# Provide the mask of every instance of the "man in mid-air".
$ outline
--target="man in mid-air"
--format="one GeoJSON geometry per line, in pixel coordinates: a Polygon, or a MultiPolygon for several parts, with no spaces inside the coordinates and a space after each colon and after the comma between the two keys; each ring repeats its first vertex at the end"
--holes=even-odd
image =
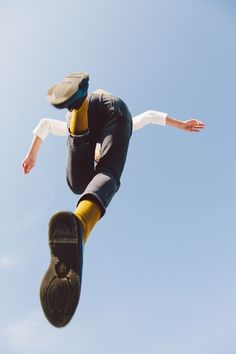
{"type": "Polygon", "coordinates": [[[168,125],[188,131],[197,132],[204,128],[204,124],[196,119],[192,119],[185,121],[178,120],[170,117],[165,113],[154,111],[147,111],[133,118],[123,100],[103,90],[98,90],[88,95],[88,87],[89,77],[87,73],[75,73],[68,76],[61,82],[50,87],[48,91],[48,99],[51,104],[59,109],[67,108],[68,112],[65,122],[43,118],[35,129],[32,143],[22,165],[25,174],[29,173],[35,164],[37,155],[42,142],[50,132],[57,135],[64,135],[68,137],[68,152],[66,172],[67,183],[74,194],[81,194],[75,212],[63,211],[53,215],[49,223],[49,244],[51,252],[51,259],[49,267],[42,281],[40,291],[41,303],[45,314],[50,323],[57,327],[65,326],[71,319],[76,309],[80,295],[82,277],[83,255],[83,247],[93,227],[104,214],[112,198],[119,188],[121,175],[125,164],[129,143],[132,132],[150,123],[164,125],[168,125]]]}

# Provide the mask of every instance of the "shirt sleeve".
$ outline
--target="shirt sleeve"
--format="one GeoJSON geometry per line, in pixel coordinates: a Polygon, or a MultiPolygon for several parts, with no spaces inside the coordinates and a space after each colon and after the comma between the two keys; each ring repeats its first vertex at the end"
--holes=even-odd
{"type": "Polygon", "coordinates": [[[49,133],[51,133],[54,135],[63,136],[67,136],[68,134],[67,123],[63,121],[52,119],[46,118],[42,118],[39,123],[35,128],[33,131],[33,134],[37,136],[43,140],[46,138],[49,133]]]}
{"type": "Polygon", "coordinates": [[[155,124],[164,126],[166,123],[167,113],[160,112],[152,110],[150,110],[145,112],[144,112],[134,117],[133,118],[133,131],[138,130],[149,124],[155,124]]]}

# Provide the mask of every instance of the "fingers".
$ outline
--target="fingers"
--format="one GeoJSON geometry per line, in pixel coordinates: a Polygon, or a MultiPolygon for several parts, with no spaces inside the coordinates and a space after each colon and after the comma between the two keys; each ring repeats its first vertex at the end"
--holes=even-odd
{"type": "Polygon", "coordinates": [[[189,131],[192,132],[200,132],[200,129],[194,128],[193,128],[189,131]]]}
{"type": "Polygon", "coordinates": [[[194,128],[198,128],[201,129],[205,127],[205,124],[202,122],[198,120],[193,120],[193,124],[194,128]]]}
{"type": "Polygon", "coordinates": [[[200,129],[202,129],[206,126],[202,123],[198,123],[194,125],[194,127],[200,129]]]}
{"type": "Polygon", "coordinates": [[[27,170],[27,166],[26,161],[23,161],[22,166],[22,167],[24,174],[28,173],[26,172],[27,170]]]}
{"type": "Polygon", "coordinates": [[[29,166],[25,164],[23,167],[22,165],[24,174],[28,174],[30,170],[30,167],[29,166]]]}
{"type": "Polygon", "coordinates": [[[29,173],[32,168],[31,166],[27,166],[25,169],[24,173],[27,174],[29,173]]]}
{"type": "Polygon", "coordinates": [[[204,125],[195,125],[190,129],[193,131],[199,131],[205,127],[204,125]]]}
{"type": "Polygon", "coordinates": [[[30,172],[31,168],[31,166],[27,166],[25,170],[25,174],[28,174],[30,172]]]}
{"type": "Polygon", "coordinates": [[[28,160],[24,160],[22,164],[22,166],[24,174],[28,174],[34,165],[33,163],[32,163],[28,160]]]}
{"type": "Polygon", "coordinates": [[[201,125],[205,126],[205,125],[202,121],[195,119],[191,119],[184,122],[187,124],[194,124],[201,125]]]}
{"type": "Polygon", "coordinates": [[[192,127],[189,129],[187,129],[191,132],[200,132],[201,130],[201,128],[196,127],[192,127]]]}
{"type": "Polygon", "coordinates": [[[206,125],[202,122],[197,120],[194,120],[187,122],[193,126],[203,127],[206,125]]]}
{"type": "Polygon", "coordinates": [[[190,132],[198,132],[202,130],[205,126],[206,125],[202,122],[198,120],[192,119],[193,120],[186,121],[185,129],[190,132]]]}

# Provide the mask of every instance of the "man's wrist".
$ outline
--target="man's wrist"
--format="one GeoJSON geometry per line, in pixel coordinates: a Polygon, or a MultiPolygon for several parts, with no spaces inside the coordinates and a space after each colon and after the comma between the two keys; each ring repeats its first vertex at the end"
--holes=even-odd
{"type": "Polygon", "coordinates": [[[184,122],[171,117],[167,116],[166,120],[166,124],[173,127],[181,129],[185,128],[184,127],[184,122]]]}

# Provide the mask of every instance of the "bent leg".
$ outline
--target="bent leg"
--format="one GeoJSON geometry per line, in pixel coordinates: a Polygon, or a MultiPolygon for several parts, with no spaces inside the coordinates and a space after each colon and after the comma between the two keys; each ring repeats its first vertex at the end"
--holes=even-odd
{"type": "Polygon", "coordinates": [[[123,101],[115,97],[104,95],[104,99],[107,106],[107,114],[101,137],[101,157],[96,167],[94,176],[86,188],[81,197],[79,202],[85,199],[89,199],[96,200],[101,207],[103,215],[112,198],[119,188],[120,184],[120,179],[125,163],[128,149],[129,141],[132,131],[132,119],[131,115],[123,101]]]}

